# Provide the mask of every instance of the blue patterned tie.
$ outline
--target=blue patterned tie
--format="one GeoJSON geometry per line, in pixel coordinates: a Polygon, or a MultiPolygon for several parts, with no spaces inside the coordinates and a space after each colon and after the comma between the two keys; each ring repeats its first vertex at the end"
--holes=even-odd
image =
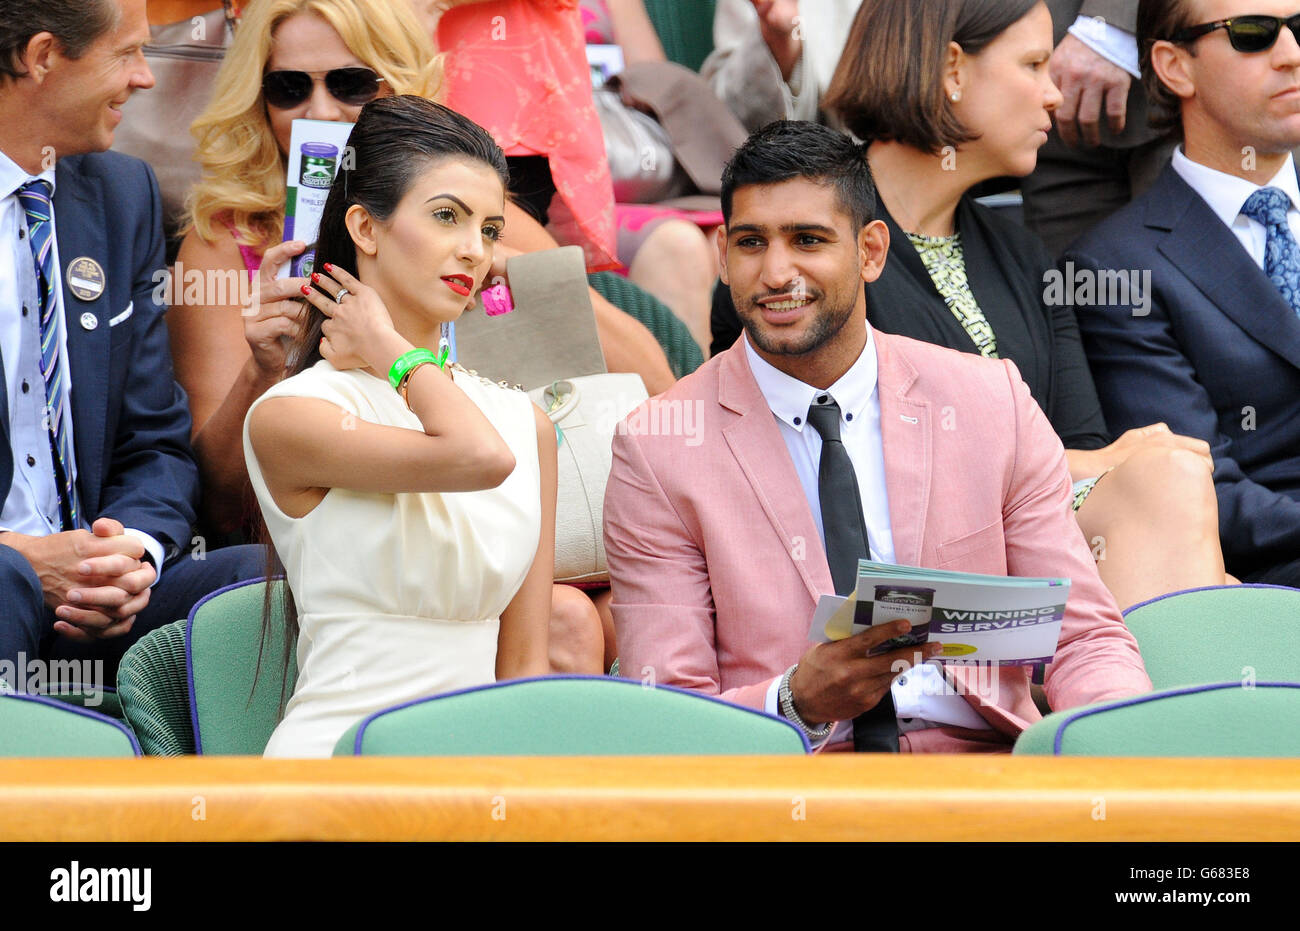
{"type": "Polygon", "coordinates": [[[1269,278],[1295,312],[1300,316],[1300,251],[1287,220],[1290,198],[1277,187],[1264,187],[1254,192],[1244,204],[1241,213],[1263,225],[1266,231],[1266,249],[1264,269],[1269,278]]]}
{"type": "Polygon", "coordinates": [[[26,213],[29,243],[34,257],[40,300],[41,370],[44,382],[48,415],[48,428],[59,493],[61,517],[64,531],[79,527],[78,506],[75,484],[71,480],[72,452],[63,410],[63,376],[58,335],[57,302],[53,288],[54,276],[51,187],[48,181],[37,180],[26,183],[16,194],[26,213]]]}

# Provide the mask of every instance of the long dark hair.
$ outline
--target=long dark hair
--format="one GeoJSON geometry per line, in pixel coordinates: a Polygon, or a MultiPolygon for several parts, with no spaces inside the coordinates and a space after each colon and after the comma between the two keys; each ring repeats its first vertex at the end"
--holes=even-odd
{"type": "MultiPolygon", "coordinates": [[[[503,151],[483,128],[451,109],[418,96],[402,95],[377,99],[364,106],[349,138],[324,205],[315,250],[315,267],[329,263],[357,276],[356,248],[346,225],[346,214],[353,205],[360,205],[380,223],[391,217],[417,177],[434,161],[465,159],[491,166],[506,186],[509,172],[503,151]]],[[[313,367],[322,358],[319,349],[324,314],[307,302],[302,328],[290,353],[292,376],[313,367]]],[[[259,510],[257,517],[258,537],[267,546],[266,589],[263,607],[262,647],[272,639],[276,607],[271,581],[284,573],[259,510]]],[[[286,582],[283,587],[282,611],[284,636],[281,664],[287,671],[298,633],[297,610],[286,582]]],[[[263,664],[260,647],[254,684],[263,664]]],[[[285,702],[286,683],[281,688],[281,705],[285,702]]]]}

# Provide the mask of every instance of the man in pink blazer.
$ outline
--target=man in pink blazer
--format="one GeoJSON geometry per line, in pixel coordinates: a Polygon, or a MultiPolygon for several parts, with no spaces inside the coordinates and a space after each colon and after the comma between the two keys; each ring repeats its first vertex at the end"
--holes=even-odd
{"type": "Polygon", "coordinates": [[[791,719],[817,743],[847,747],[854,717],[883,713],[895,747],[903,751],[1007,750],[1021,731],[1040,716],[1031,695],[1030,668],[918,665],[938,649],[934,644],[867,657],[869,649],[900,630],[889,624],[836,643],[809,645],[809,623],[819,596],[836,590],[827,551],[822,530],[840,526],[847,496],[820,502],[826,466],[833,440],[817,407],[833,404],[857,489],[871,558],[902,564],[1002,575],[1069,577],[1072,583],[1058,649],[1044,679],[1047,700],[1055,710],[1150,690],[1136,643],[1125,627],[1069,508],[1071,484],[1062,445],[1011,362],[990,360],[869,329],[863,285],[879,276],[888,249],[888,229],[871,218],[876,196],[859,147],[837,132],[808,123],[781,122],[762,129],[737,151],[723,178],[724,230],[718,235],[724,275],[746,330],[745,338],[630,416],[616,434],[603,516],[622,674],[718,696],[791,719]]]}

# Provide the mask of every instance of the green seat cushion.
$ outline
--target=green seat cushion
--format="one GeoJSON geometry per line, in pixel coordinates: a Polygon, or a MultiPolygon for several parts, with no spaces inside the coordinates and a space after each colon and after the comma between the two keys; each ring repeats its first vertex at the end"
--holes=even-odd
{"type": "Polygon", "coordinates": [[[806,754],[809,745],[800,731],[785,721],[754,710],[673,687],[647,687],[638,682],[601,676],[552,676],[498,683],[414,701],[374,713],[353,726],[336,744],[335,754],[494,756],[781,754],[806,754]]]}
{"type": "Polygon", "coordinates": [[[266,583],[259,580],[237,583],[213,593],[195,605],[185,626],[185,657],[195,753],[261,755],[278,721],[296,678],[296,657],[291,649],[287,674],[283,664],[283,582],[273,582],[272,628],[264,639],[262,626],[263,604],[266,583]]]}
{"type": "Polygon", "coordinates": [[[1018,754],[1130,757],[1279,757],[1300,756],[1300,685],[1292,683],[1256,683],[1252,688],[1229,682],[1184,687],[1053,713],[1023,731],[1013,750],[1018,754]]]}
{"type": "Polygon", "coordinates": [[[1268,681],[1300,682],[1300,590],[1280,586],[1252,585],[1220,586],[1173,593],[1133,606],[1125,612],[1125,621],[1138,643],[1146,668],[1156,690],[1201,683],[1268,681]]]}
{"type": "Polygon", "coordinates": [[[5,694],[0,696],[0,757],[132,757],[141,755],[141,748],[131,731],[121,723],[102,714],[45,696],[5,694]]]}

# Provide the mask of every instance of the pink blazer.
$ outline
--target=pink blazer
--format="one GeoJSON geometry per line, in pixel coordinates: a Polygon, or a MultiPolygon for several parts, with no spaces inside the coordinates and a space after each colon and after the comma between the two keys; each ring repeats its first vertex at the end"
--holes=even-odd
{"type": "MultiPolygon", "coordinates": [[[[605,498],[604,527],[622,675],[691,689],[761,709],[769,684],[809,648],[808,627],[819,594],[834,591],[822,543],[775,419],[753,377],[740,341],[625,421],[613,442],[613,463],[605,498]]],[[[1055,710],[1151,690],[1141,658],[1068,507],[1071,483],[1063,447],[1013,365],[873,330],[878,352],[883,449],[897,563],[1001,575],[1070,577],[1072,584],[1056,658],[1047,668],[1046,695],[1055,710]]],[[[1031,697],[1029,667],[946,668],[948,678],[993,729],[934,728],[903,735],[900,748],[913,751],[1006,750],[1024,728],[1041,717],[1031,697]]]]}

